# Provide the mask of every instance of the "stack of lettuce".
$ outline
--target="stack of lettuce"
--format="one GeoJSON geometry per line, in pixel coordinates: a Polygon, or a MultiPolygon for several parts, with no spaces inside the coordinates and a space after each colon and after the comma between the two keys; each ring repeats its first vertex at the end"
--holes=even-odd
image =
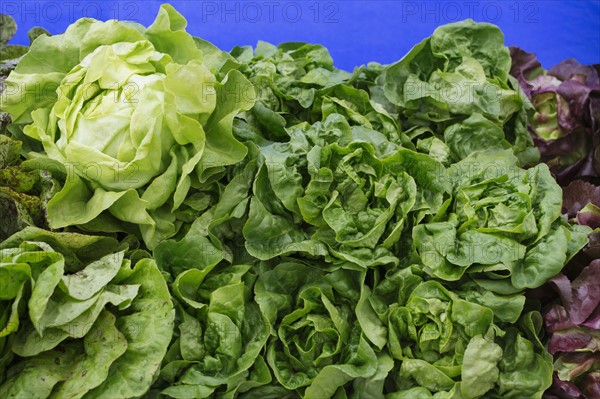
{"type": "Polygon", "coordinates": [[[562,215],[562,192],[532,141],[527,124],[536,113],[527,95],[511,75],[511,55],[497,26],[466,21],[441,27],[393,65],[370,64],[351,73],[337,69],[324,46],[300,43],[235,48],[228,54],[185,32],[186,19],[166,4],[149,28],[130,22],[78,20],[63,35],[38,37],[7,79],[1,107],[12,119],[1,152],[21,183],[29,175],[35,182],[16,193],[37,197],[35,208],[15,200],[16,220],[1,245],[0,396],[21,397],[326,398],[540,398],[553,382],[553,346],[544,343],[541,301],[525,294],[550,280],[563,287],[559,273],[587,243],[591,227],[568,222],[562,215]]]}

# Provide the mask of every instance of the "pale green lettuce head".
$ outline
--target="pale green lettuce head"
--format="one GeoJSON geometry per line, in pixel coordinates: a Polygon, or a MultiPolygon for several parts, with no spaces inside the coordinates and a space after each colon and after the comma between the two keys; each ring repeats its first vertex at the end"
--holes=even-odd
{"type": "Polygon", "coordinates": [[[183,210],[185,197],[222,176],[225,167],[245,158],[247,148],[232,137],[231,128],[234,115],[253,106],[254,90],[250,83],[229,64],[227,73],[219,73],[224,56],[210,47],[185,32],[186,20],[169,5],[163,5],[153,25],[148,28],[125,22],[82,19],[70,26],[64,34],[37,40],[7,80],[7,92],[2,105],[25,135],[40,141],[48,157],[64,165],[67,177],[63,190],[48,204],[48,219],[52,228],[80,225],[92,230],[101,225],[103,229],[119,230],[128,225],[138,225],[146,244],[152,247],[161,239],[174,235],[182,224],[174,212],[183,210]]]}

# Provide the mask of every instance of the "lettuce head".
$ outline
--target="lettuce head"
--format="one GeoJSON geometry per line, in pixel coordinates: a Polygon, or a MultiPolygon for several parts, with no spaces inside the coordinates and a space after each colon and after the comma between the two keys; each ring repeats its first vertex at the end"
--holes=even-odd
{"type": "Polygon", "coordinates": [[[65,169],[67,177],[60,193],[48,205],[49,226],[56,229],[77,224],[91,230],[139,230],[147,246],[152,247],[160,240],[175,235],[182,223],[179,213],[185,213],[185,197],[215,181],[224,174],[224,166],[236,163],[246,156],[246,147],[232,137],[231,128],[234,115],[253,106],[254,89],[242,74],[230,66],[227,72],[220,73],[225,55],[185,31],[186,20],[169,5],[163,5],[153,24],[147,28],[133,23],[114,21],[102,22],[88,18],[77,20],[63,35],[39,37],[7,80],[2,106],[12,117],[15,132],[22,129],[25,136],[40,142],[47,157],[65,169]]]}

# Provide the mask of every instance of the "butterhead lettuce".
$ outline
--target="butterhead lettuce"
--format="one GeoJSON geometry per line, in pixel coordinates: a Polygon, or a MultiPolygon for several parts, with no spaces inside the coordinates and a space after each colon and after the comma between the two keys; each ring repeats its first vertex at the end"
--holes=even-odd
{"type": "Polygon", "coordinates": [[[81,225],[90,230],[111,230],[138,229],[149,248],[175,234],[182,223],[176,213],[190,207],[183,202],[189,194],[223,175],[223,166],[235,164],[246,156],[246,148],[231,135],[232,120],[237,113],[253,106],[254,89],[238,71],[230,70],[220,79],[213,63],[203,58],[214,56],[211,52],[203,53],[192,36],[185,32],[186,20],[169,5],[163,5],[153,24],[146,28],[136,24],[114,21],[102,22],[84,18],[70,26],[63,35],[38,38],[6,81],[7,89],[2,106],[11,116],[14,124],[23,128],[25,135],[41,142],[47,157],[63,165],[67,174],[63,189],[48,204],[48,219],[51,228],[81,225]]]}
{"type": "Polygon", "coordinates": [[[146,393],[156,378],[173,332],[174,311],[170,295],[163,277],[152,259],[144,258],[134,263],[126,254],[128,248],[112,238],[83,235],[74,233],[54,233],[30,226],[0,243],[0,381],[0,397],[62,397],[79,398],[110,397],[138,397],[146,393]]]}
{"type": "Polygon", "coordinates": [[[272,380],[264,359],[264,350],[271,327],[266,317],[251,295],[256,277],[254,265],[232,265],[220,262],[223,258],[222,253],[202,236],[189,236],[178,242],[169,239],[160,244],[156,250],[158,265],[166,271],[184,270],[172,281],[171,288],[177,303],[177,334],[165,359],[159,384],[162,396],[176,398],[233,398],[241,392],[267,384],[272,380]]]}
{"type": "Polygon", "coordinates": [[[438,27],[433,34],[416,45],[400,60],[387,66],[369,65],[364,74],[372,99],[397,117],[400,126],[419,150],[450,163],[457,162],[464,157],[463,151],[476,147],[498,150],[511,148],[523,166],[537,163],[540,155],[528,133],[526,123],[532,109],[525,95],[521,92],[517,81],[509,75],[511,64],[509,50],[505,45],[502,31],[495,25],[466,20],[438,27]],[[458,140],[447,137],[458,133],[463,138],[458,140]]]}
{"type": "Polygon", "coordinates": [[[290,141],[282,142],[258,141],[257,165],[259,166],[253,186],[254,195],[250,202],[248,219],[243,229],[246,249],[252,256],[264,260],[288,253],[301,253],[323,256],[331,255],[337,262],[364,268],[382,264],[397,264],[398,260],[394,253],[401,245],[400,237],[412,224],[413,217],[419,219],[435,213],[442,204],[446,189],[443,166],[428,156],[394,145],[383,134],[358,126],[351,126],[342,115],[333,112],[321,122],[300,124],[286,129],[290,141]]]}
{"type": "Polygon", "coordinates": [[[486,288],[499,293],[512,293],[541,286],[547,280],[560,272],[564,266],[587,242],[587,234],[590,230],[579,226],[571,227],[561,216],[562,191],[551,175],[547,166],[542,164],[526,170],[520,168],[516,157],[507,151],[476,151],[448,169],[448,174],[452,187],[452,194],[442,212],[438,213],[432,221],[415,226],[412,232],[415,247],[426,272],[432,276],[449,281],[459,280],[465,275],[469,275],[486,288]]]}

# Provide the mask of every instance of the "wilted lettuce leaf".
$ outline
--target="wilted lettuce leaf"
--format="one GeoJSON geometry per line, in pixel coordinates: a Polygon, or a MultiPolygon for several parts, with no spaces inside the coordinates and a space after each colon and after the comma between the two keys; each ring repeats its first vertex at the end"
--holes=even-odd
{"type": "Polygon", "coordinates": [[[54,194],[60,190],[60,185],[48,170],[33,168],[22,163],[21,155],[22,143],[0,134],[0,214],[3,221],[0,227],[0,239],[4,239],[28,226],[47,227],[47,210],[48,202],[54,194]]]}

